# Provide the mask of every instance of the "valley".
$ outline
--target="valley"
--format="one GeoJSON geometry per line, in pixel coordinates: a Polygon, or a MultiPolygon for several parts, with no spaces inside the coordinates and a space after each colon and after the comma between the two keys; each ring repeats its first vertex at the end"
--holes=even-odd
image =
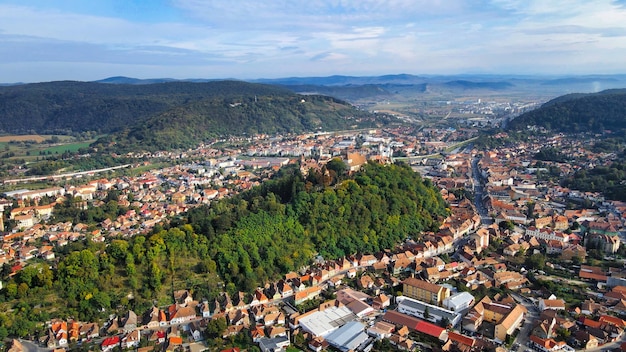
{"type": "MultiPolygon", "coordinates": [[[[2,335],[29,339],[45,348],[190,348],[263,350],[272,345],[291,350],[322,349],[390,350],[407,349],[543,350],[589,349],[619,345],[626,325],[623,289],[626,285],[624,234],[624,142],[618,127],[569,133],[531,118],[543,112],[542,104],[554,98],[551,86],[540,94],[528,88],[525,94],[509,91],[520,85],[457,81],[436,82],[425,88],[386,93],[349,100],[358,110],[332,99],[304,95],[284,106],[283,112],[315,101],[318,115],[338,108],[344,112],[333,117],[332,128],[305,130],[284,125],[278,133],[265,126],[262,133],[213,134],[170,148],[158,149],[163,142],[144,144],[151,129],[124,130],[82,141],[61,135],[5,136],[5,153],[16,153],[3,159],[2,238],[2,335]],[[29,184],[28,176],[41,177],[29,184]]],[[[207,129],[212,122],[200,118],[199,105],[181,108],[194,118],[177,122],[188,129],[207,129]]],[[[606,95],[585,97],[585,108],[601,111],[606,95]]],[[[176,109],[150,120],[155,126],[180,116],[176,109]]],[[[247,99],[250,109],[264,97],[251,91],[247,99]]],[[[558,115],[560,128],[570,126],[566,119],[577,113],[558,115]]],[[[567,107],[581,114],[585,111],[573,103],[567,107]]],[[[265,110],[270,122],[278,110],[265,110]]],[[[351,91],[356,87],[346,86],[334,91],[351,91]]],[[[166,138],[179,133],[163,130],[166,138]]]]}

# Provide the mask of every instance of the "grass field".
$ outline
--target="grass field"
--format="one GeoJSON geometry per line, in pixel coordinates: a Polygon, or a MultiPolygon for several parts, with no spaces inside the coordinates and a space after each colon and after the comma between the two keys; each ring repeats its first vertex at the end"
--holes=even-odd
{"type": "Polygon", "coordinates": [[[94,141],[89,141],[85,142],[81,142],[59,145],[41,150],[46,153],[50,152],[51,154],[62,153],[69,150],[71,152],[75,152],[82,148],[87,148],[94,141]]]}

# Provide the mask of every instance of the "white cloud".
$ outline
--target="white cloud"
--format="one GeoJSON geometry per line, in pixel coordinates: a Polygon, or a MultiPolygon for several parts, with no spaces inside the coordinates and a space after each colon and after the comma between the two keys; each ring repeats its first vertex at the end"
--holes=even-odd
{"type": "Polygon", "coordinates": [[[322,74],[386,73],[390,71],[416,73],[447,73],[477,71],[499,73],[521,70],[525,72],[553,72],[556,68],[590,73],[599,68],[626,72],[626,65],[621,58],[626,57],[626,8],[611,0],[483,0],[479,1],[451,0],[285,0],[260,1],[244,0],[171,0],[174,7],[186,17],[176,22],[140,21],[85,12],[77,13],[68,10],[68,6],[53,11],[49,2],[46,7],[27,6],[37,0],[23,0],[25,5],[0,4],[0,66],[5,73],[7,65],[25,65],[30,62],[33,75],[40,71],[37,63],[93,63],[104,70],[129,66],[142,68],[139,72],[146,72],[151,67],[159,67],[159,73],[150,76],[163,76],[162,69],[189,77],[209,73],[213,76],[247,77],[322,74]]]}

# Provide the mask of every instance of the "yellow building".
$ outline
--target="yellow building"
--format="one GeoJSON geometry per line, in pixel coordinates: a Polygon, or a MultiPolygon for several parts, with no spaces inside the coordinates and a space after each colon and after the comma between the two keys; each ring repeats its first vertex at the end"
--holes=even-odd
{"type": "Polygon", "coordinates": [[[407,297],[422,301],[431,304],[442,306],[443,301],[450,296],[450,290],[447,288],[422,280],[414,278],[409,278],[403,281],[403,295],[407,297]]]}

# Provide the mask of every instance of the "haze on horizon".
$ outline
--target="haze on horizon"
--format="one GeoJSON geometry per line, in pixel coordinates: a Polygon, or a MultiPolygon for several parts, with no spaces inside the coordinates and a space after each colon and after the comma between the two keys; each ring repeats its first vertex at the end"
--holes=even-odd
{"type": "Polygon", "coordinates": [[[112,76],[127,76],[139,78],[271,78],[297,76],[410,74],[516,74],[565,75],[626,73],[626,0],[368,0],[273,0],[269,1],[237,0],[109,0],[95,1],[73,0],[1,0],[0,10],[0,82],[34,82],[58,80],[96,80],[112,76]]]}

